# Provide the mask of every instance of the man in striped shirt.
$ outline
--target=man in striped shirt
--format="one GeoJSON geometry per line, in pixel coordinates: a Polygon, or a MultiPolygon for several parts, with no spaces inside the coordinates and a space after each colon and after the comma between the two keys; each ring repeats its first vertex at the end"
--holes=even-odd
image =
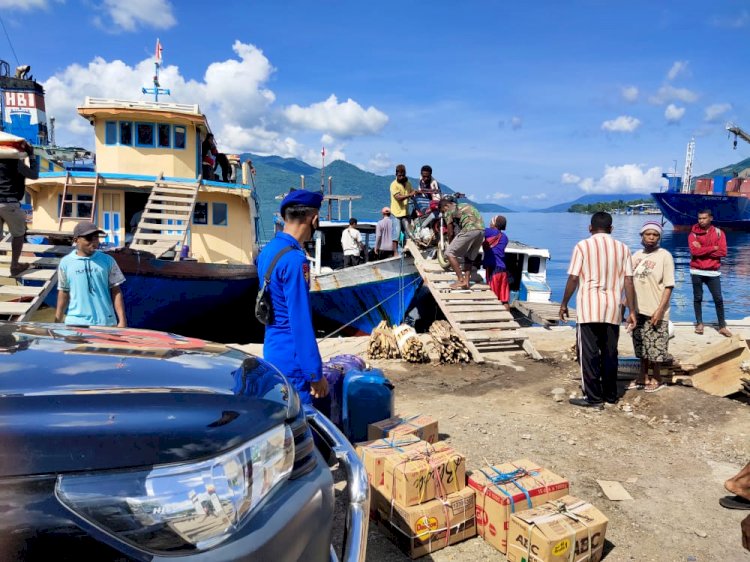
{"type": "Polygon", "coordinates": [[[635,326],[635,296],[632,276],[631,253],[625,244],[612,238],[612,216],[605,212],[597,212],[592,216],[589,230],[592,235],[575,246],[568,271],[569,274],[559,312],[560,321],[567,322],[568,312],[567,304],[577,288],[577,331],[578,353],[581,367],[584,399],[570,398],[570,404],[588,407],[601,407],[605,401],[609,403],[617,403],[617,382],[619,329],[622,319],[622,306],[621,299],[624,288],[628,311],[628,330],[635,326]]]}

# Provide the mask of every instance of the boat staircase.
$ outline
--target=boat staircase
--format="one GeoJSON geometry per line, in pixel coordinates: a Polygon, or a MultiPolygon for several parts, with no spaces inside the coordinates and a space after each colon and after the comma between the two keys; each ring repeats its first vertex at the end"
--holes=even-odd
{"type": "Polygon", "coordinates": [[[155,181],[130,245],[130,250],[151,253],[157,258],[162,258],[169,252],[174,251],[174,261],[179,261],[180,253],[177,249],[185,244],[202,179],[198,178],[195,183],[170,182],[165,180],[161,176],[155,181]]]}
{"type": "Polygon", "coordinates": [[[15,278],[10,276],[11,246],[11,238],[8,234],[0,243],[0,320],[11,321],[29,321],[34,312],[40,307],[46,297],[57,284],[57,270],[61,257],[71,252],[73,247],[66,245],[53,245],[25,243],[19,261],[31,266],[15,278]]]}
{"type": "Polygon", "coordinates": [[[506,310],[487,284],[473,284],[469,290],[461,291],[453,291],[448,287],[457,280],[455,274],[444,270],[435,259],[426,259],[414,241],[406,240],[405,249],[413,256],[415,264],[436,303],[471,354],[474,361],[478,363],[485,363],[485,355],[497,352],[516,351],[520,348],[536,359],[540,359],[541,355],[535,350],[527,335],[522,333],[512,313],[506,310]]]}

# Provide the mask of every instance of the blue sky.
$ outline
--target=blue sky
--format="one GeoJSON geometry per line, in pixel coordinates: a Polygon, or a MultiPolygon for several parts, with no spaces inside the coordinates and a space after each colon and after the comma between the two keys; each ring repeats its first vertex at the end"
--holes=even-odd
{"type": "Polygon", "coordinates": [[[321,146],[326,146],[327,161],[337,157],[379,174],[391,174],[396,163],[405,163],[410,175],[417,175],[422,164],[432,164],[435,178],[482,201],[492,201],[511,207],[543,207],[588,193],[645,193],[659,189],[661,171],[683,170],[687,141],[696,137],[694,173],[699,174],[750,156],[750,145],[741,142],[734,151],[724,128],[729,120],[750,131],[750,105],[746,91],[750,28],[750,2],[729,0],[533,2],[413,0],[366,2],[335,0],[304,1],[49,0],[0,0],[0,15],[10,40],[0,35],[0,57],[12,64],[31,64],[33,74],[47,89],[47,116],[55,116],[57,144],[92,145],[90,126],[74,112],[86,95],[144,100],[139,88],[152,80],[155,38],[163,44],[162,86],[172,89],[171,102],[198,103],[207,115],[221,149],[298,157],[319,167],[321,146]]]}

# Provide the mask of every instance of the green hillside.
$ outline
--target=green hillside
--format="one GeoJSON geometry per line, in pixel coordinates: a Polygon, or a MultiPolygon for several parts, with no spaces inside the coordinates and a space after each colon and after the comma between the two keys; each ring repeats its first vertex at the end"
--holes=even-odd
{"type": "Polygon", "coordinates": [[[693,178],[694,180],[700,178],[711,178],[715,176],[725,176],[730,177],[750,167],[750,158],[747,158],[739,162],[722,167],[705,174],[693,178]]]}
{"type": "MultiPolygon", "coordinates": [[[[321,184],[321,170],[296,159],[273,156],[260,156],[244,152],[241,156],[242,161],[251,159],[256,170],[256,190],[261,203],[261,227],[264,234],[264,241],[271,237],[273,229],[273,214],[278,211],[280,201],[275,197],[293,188],[299,188],[301,184],[301,174],[305,176],[305,189],[318,190],[321,184]]],[[[326,193],[328,189],[328,178],[332,177],[332,190],[334,194],[359,195],[363,197],[353,202],[352,207],[353,216],[360,220],[379,220],[381,208],[390,204],[389,186],[393,180],[393,176],[380,176],[363,170],[344,161],[337,160],[326,166],[324,181],[326,193]]],[[[496,204],[485,204],[468,201],[484,212],[514,212],[510,209],[496,204]]],[[[342,219],[348,218],[348,206],[342,205],[342,219]]],[[[441,189],[449,193],[454,193],[453,189],[441,182],[441,189]]],[[[332,219],[337,219],[337,209],[334,203],[332,219]]],[[[409,178],[413,186],[418,184],[417,178],[409,178]]]]}

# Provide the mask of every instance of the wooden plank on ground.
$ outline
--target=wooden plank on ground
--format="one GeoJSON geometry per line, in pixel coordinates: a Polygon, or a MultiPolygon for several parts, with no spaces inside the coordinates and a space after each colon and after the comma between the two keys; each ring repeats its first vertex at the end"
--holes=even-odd
{"type": "Polygon", "coordinates": [[[728,396],[742,390],[743,386],[742,381],[743,373],[740,367],[741,363],[750,359],[750,350],[745,346],[715,359],[690,372],[690,379],[692,386],[710,394],[718,396],[728,396]]]}
{"type": "Polygon", "coordinates": [[[730,338],[712,344],[685,358],[679,360],[680,367],[686,371],[690,371],[734,351],[747,347],[747,345],[739,335],[735,335],[730,338]]]}

